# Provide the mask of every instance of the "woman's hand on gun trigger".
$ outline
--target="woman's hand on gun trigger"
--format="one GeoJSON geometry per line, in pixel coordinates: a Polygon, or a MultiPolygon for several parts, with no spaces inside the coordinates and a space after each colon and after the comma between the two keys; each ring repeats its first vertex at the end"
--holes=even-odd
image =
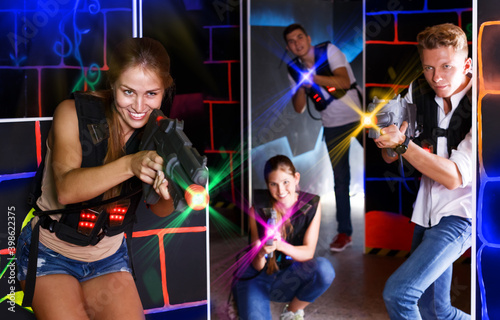
{"type": "Polygon", "coordinates": [[[131,165],[131,169],[134,175],[139,178],[143,182],[152,185],[157,177],[158,175],[158,171],[163,171],[163,159],[154,151],[141,151],[132,155],[131,165]]]}
{"type": "Polygon", "coordinates": [[[155,179],[153,185],[154,189],[163,199],[168,200],[171,198],[168,189],[168,181],[165,176],[164,172],[160,170],[161,171],[158,171],[155,179]]]}
{"type": "MultiPolygon", "coordinates": [[[[263,255],[268,254],[277,250],[279,250],[280,238],[281,237],[277,236],[276,237],[275,236],[271,245],[267,245],[267,241],[265,242],[264,243],[260,252],[262,256],[263,255]]],[[[259,246],[261,242],[259,239],[259,246]]]]}

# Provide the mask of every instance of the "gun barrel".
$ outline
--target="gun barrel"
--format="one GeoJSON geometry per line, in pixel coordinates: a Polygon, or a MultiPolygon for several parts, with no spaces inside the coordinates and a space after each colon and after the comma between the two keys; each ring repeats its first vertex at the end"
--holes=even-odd
{"type": "MultiPolygon", "coordinates": [[[[208,170],[206,166],[207,162],[206,157],[200,156],[197,150],[192,147],[192,144],[183,131],[183,122],[176,119],[170,119],[164,116],[160,110],[153,110],[145,130],[143,138],[141,142],[141,150],[155,150],[164,160],[166,178],[169,182],[168,186],[169,192],[174,202],[174,206],[177,211],[182,211],[186,209],[188,205],[186,198],[186,192],[189,187],[194,184],[204,187],[208,182],[208,170]]],[[[159,199],[159,195],[152,189],[150,185],[144,184],[143,186],[146,203],[151,204],[155,204],[159,199]]],[[[196,208],[201,208],[201,206],[196,206],[196,208]]],[[[208,199],[208,193],[205,193],[208,199]]]]}

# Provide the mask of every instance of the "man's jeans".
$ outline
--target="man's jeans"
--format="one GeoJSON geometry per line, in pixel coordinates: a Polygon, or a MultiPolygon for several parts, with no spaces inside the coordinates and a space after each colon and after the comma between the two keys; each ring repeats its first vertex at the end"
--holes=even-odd
{"type": "Polygon", "coordinates": [[[470,319],[470,316],[452,306],[450,296],[453,262],[459,258],[471,245],[471,220],[453,216],[449,216],[441,219],[438,225],[431,228],[415,227],[413,238],[411,255],[391,276],[386,283],[383,295],[388,312],[391,319],[408,319],[412,320],[425,319],[470,319]]]}
{"type": "Polygon", "coordinates": [[[350,186],[350,176],[349,153],[352,133],[359,127],[359,122],[355,122],[337,127],[324,127],[324,136],[332,166],[334,178],[334,187],[336,202],[336,216],[338,224],[337,233],[345,233],[349,236],[353,234],[353,229],[351,221],[351,215],[350,196],[349,192],[350,186]]]}

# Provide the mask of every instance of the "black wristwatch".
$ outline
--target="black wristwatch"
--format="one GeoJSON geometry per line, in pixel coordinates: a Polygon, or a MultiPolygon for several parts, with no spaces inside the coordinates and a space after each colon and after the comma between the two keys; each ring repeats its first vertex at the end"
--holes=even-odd
{"type": "Polygon", "coordinates": [[[402,155],[403,154],[407,151],[409,142],[410,142],[410,139],[407,135],[403,143],[397,146],[393,149],[398,155],[402,155]]]}

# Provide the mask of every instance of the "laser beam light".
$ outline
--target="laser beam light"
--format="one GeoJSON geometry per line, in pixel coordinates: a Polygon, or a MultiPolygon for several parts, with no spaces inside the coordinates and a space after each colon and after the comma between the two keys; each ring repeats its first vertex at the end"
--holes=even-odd
{"type": "Polygon", "coordinates": [[[376,126],[377,124],[377,119],[372,112],[368,114],[364,114],[362,117],[362,123],[365,128],[372,128],[376,126]]]}
{"type": "Polygon", "coordinates": [[[209,197],[208,193],[204,187],[196,184],[191,184],[186,190],[184,195],[187,203],[189,207],[196,211],[205,209],[209,202],[209,197]]]}
{"type": "Polygon", "coordinates": [[[300,83],[303,84],[307,84],[311,85],[313,84],[312,77],[312,71],[307,71],[309,72],[305,72],[301,73],[301,79],[300,83]]]}
{"type": "Polygon", "coordinates": [[[389,100],[381,100],[374,96],[373,102],[370,103],[367,108],[370,113],[376,120],[376,125],[369,130],[368,137],[371,138],[378,138],[380,135],[380,129],[384,128],[390,125],[396,125],[399,129],[405,120],[408,124],[406,135],[412,138],[415,136],[416,105],[408,103],[398,95],[395,99],[389,100]]]}

